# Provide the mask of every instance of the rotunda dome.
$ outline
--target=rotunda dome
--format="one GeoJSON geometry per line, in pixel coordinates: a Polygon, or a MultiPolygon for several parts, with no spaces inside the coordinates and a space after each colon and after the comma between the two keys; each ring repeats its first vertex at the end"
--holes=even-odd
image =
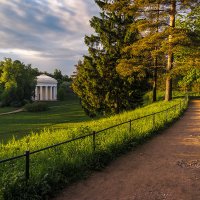
{"type": "Polygon", "coordinates": [[[44,74],[37,76],[37,84],[41,83],[42,85],[42,83],[51,84],[57,84],[57,80],[51,77],[44,74]]]}

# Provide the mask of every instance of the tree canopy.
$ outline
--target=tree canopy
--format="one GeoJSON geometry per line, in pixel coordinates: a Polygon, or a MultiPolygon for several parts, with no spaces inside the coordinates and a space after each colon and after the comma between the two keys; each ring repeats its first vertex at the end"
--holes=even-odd
{"type": "MultiPolygon", "coordinates": [[[[187,19],[185,22],[188,27],[180,27],[176,26],[176,19],[179,14],[183,14],[183,16],[190,12],[190,20],[194,22],[194,15],[199,15],[198,8],[194,14],[193,10],[198,4],[198,0],[139,0],[129,1],[124,0],[124,6],[121,10],[121,12],[126,12],[130,13],[135,17],[136,23],[133,23],[132,27],[139,30],[141,37],[135,42],[125,47],[124,50],[125,54],[129,54],[131,58],[121,59],[117,67],[119,72],[125,75],[135,70],[139,67],[142,69],[152,67],[156,70],[155,66],[165,67],[166,85],[166,93],[165,98],[167,101],[172,99],[172,79],[174,71],[180,67],[189,66],[187,65],[199,66],[199,41],[197,31],[194,31],[195,24],[193,23],[188,24],[187,19]],[[184,51],[184,59],[179,59],[181,55],[182,49],[187,48],[187,51],[184,51]],[[129,4],[126,2],[132,2],[129,4]]],[[[109,7],[111,12],[115,12],[115,10],[120,9],[120,2],[113,3],[110,3],[109,7]]],[[[195,23],[198,27],[198,20],[195,19],[195,23]]]]}
{"type": "MultiPolygon", "coordinates": [[[[83,61],[78,63],[73,81],[73,89],[75,92],[80,97],[82,105],[86,112],[91,115],[95,115],[99,113],[117,113],[123,110],[133,108],[142,103],[141,100],[146,88],[146,78],[145,80],[146,73],[139,70],[130,74],[128,78],[124,78],[117,72],[116,68],[118,60],[124,58],[125,54],[122,51],[123,47],[127,46],[137,40],[139,36],[137,30],[130,30],[130,25],[134,23],[134,17],[128,13],[124,12],[125,13],[111,12],[105,7],[109,5],[108,0],[103,0],[99,1],[95,1],[101,10],[100,17],[95,16],[90,20],[91,27],[95,30],[95,34],[85,37],[85,42],[88,47],[88,51],[89,55],[85,55],[83,61]]],[[[112,1],[116,3],[120,1],[112,1]]]]}
{"type": "Polygon", "coordinates": [[[2,104],[5,105],[21,106],[24,102],[26,100],[28,101],[32,99],[33,94],[34,96],[34,91],[36,83],[35,79],[38,72],[38,70],[37,69],[33,69],[32,70],[31,65],[26,65],[18,60],[13,61],[13,60],[9,58],[5,58],[4,60],[0,62],[0,85],[2,89],[1,98],[2,104]]]}

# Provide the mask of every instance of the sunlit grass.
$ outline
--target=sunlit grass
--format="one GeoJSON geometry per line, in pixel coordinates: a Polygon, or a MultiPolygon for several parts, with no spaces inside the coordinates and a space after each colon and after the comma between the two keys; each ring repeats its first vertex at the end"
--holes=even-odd
{"type": "Polygon", "coordinates": [[[37,131],[46,128],[44,127],[49,127],[49,128],[53,125],[58,123],[71,122],[77,122],[90,120],[90,118],[86,115],[82,109],[78,99],[79,98],[71,96],[68,100],[64,101],[53,102],[49,102],[50,109],[48,111],[35,113],[24,112],[13,114],[8,115],[0,116],[0,142],[6,142],[13,138],[14,136],[17,140],[18,139],[30,134],[33,131],[37,131]]]}
{"type": "MultiPolygon", "coordinates": [[[[65,184],[75,179],[78,179],[87,173],[89,169],[100,168],[109,161],[116,157],[120,153],[141,141],[150,136],[158,130],[164,127],[166,123],[169,123],[179,116],[184,108],[180,110],[180,106],[177,106],[176,109],[170,109],[170,111],[157,114],[155,118],[155,125],[153,122],[153,117],[151,116],[132,122],[132,127],[130,132],[129,123],[103,132],[96,135],[96,152],[93,151],[93,142],[92,137],[90,137],[54,148],[32,155],[31,154],[30,169],[31,176],[28,187],[25,185],[24,176],[25,162],[24,158],[4,164],[1,164],[0,171],[0,192],[4,197],[6,199],[36,199],[52,191],[52,187],[55,188],[61,184],[65,184]]],[[[136,110],[105,118],[86,122],[74,123],[64,123],[56,124],[50,129],[46,129],[37,133],[35,133],[18,140],[13,139],[6,145],[0,144],[0,159],[2,159],[18,155],[23,153],[27,150],[33,151],[54,144],[83,135],[106,128],[113,125],[149,114],[161,111],[179,103],[184,100],[176,99],[170,102],[158,102],[136,110]]]]}

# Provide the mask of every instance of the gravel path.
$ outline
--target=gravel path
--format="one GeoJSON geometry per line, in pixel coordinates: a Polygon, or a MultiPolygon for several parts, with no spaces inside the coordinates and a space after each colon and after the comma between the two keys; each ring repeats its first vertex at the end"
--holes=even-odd
{"type": "Polygon", "coordinates": [[[193,100],[190,104],[189,108],[185,113],[183,117],[171,127],[166,130],[161,134],[148,141],[148,142],[134,150],[112,162],[109,166],[100,172],[95,172],[87,179],[74,184],[62,191],[54,200],[200,200],[200,100],[193,100]]]}

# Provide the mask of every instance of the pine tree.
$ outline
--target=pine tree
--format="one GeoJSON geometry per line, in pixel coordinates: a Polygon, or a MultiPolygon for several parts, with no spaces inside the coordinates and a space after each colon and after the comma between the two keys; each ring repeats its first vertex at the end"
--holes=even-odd
{"type": "MultiPolygon", "coordinates": [[[[91,26],[95,30],[95,34],[85,37],[85,42],[88,47],[88,51],[89,55],[85,56],[83,62],[78,63],[72,86],[75,93],[77,93],[81,100],[82,105],[86,112],[91,115],[94,115],[98,113],[104,114],[109,113],[117,113],[123,110],[133,108],[140,104],[141,104],[146,85],[145,73],[135,72],[131,74],[128,78],[121,77],[116,70],[117,61],[124,57],[122,50],[124,47],[136,41],[138,35],[137,31],[130,31],[129,26],[134,23],[134,18],[130,15],[126,13],[121,13],[119,14],[117,10],[113,12],[109,11],[106,7],[110,4],[105,0],[98,1],[95,2],[97,3],[101,10],[100,17],[93,17],[90,22],[91,26]]],[[[124,0],[120,2],[124,3],[124,0]]],[[[121,1],[114,1],[119,2],[121,1]]]]}
{"type": "Polygon", "coordinates": [[[156,101],[157,79],[158,70],[164,65],[163,59],[164,57],[163,53],[159,52],[158,50],[161,44],[160,39],[164,37],[159,33],[163,26],[166,22],[165,16],[159,2],[154,4],[151,4],[146,7],[142,11],[142,9],[137,8],[135,13],[132,13],[138,17],[137,23],[132,25],[140,31],[141,35],[140,39],[129,46],[125,47],[125,53],[130,55],[133,57],[130,59],[122,60],[118,66],[118,71],[123,73],[123,69],[126,73],[127,69],[123,66],[127,66],[128,62],[130,70],[134,71],[139,66],[144,69],[145,67],[149,72],[152,77],[153,75],[153,83],[152,85],[153,89],[152,102],[156,101]]]}
{"type": "MultiPolygon", "coordinates": [[[[125,74],[128,71],[134,71],[136,66],[145,67],[151,67],[154,62],[155,66],[166,66],[166,89],[165,100],[168,101],[172,99],[172,78],[173,68],[179,64],[176,61],[174,56],[178,53],[183,46],[188,46],[191,48],[195,43],[195,37],[191,37],[192,35],[190,30],[176,27],[175,24],[175,19],[176,15],[180,12],[187,12],[195,6],[197,5],[198,1],[196,0],[133,0],[131,7],[135,11],[134,16],[137,16],[137,27],[141,32],[142,36],[141,39],[125,48],[125,53],[129,53],[133,58],[126,60],[122,60],[118,66],[118,68],[123,68],[125,74]],[[159,20],[156,20],[155,14],[159,10],[159,20]],[[156,5],[160,5],[158,9],[155,9],[156,5]],[[155,31],[157,26],[159,31],[155,31]],[[161,62],[161,65],[158,63],[156,62],[161,62]]],[[[122,9],[127,11],[127,13],[131,9],[129,5],[128,7],[122,9]]],[[[155,75],[154,80],[157,80],[155,75]]],[[[156,75],[156,70],[154,73],[156,75]]]]}

